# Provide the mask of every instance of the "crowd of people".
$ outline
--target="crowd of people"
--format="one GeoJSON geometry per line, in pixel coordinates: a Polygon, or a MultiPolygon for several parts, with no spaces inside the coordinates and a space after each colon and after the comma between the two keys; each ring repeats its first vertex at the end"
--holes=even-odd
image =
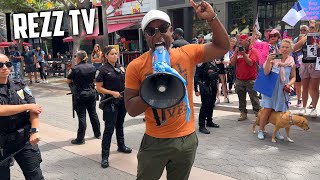
{"type": "MultiPolygon", "coordinates": [[[[240,34],[234,37],[230,37],[214,11],[213,7],[205,1],[197,2],[189,1],[199,18],[205,20],[212,31],[212,38],[209,42],[205,42],[204,35],[200,33],[191,44],[182,38],[184,33],[182,28],[173,29],[169,16],[164,12],[157,10],[151,10],[143,17],[141,25],[149,50],[131,62],[126,69],[118,62],[118,52],[114,47],[108,46],[101,48],[97,43],[91,55],[91,63],[88,62],[88,56],[86,52],[80,49],[74,56],[75,66],[70,70],[67,80],[73,96],[73,108],[77,114],[79,123],[77,137],[70,142],[78,146],[85,143],[86,119],[87,110],[96,139],[102,139],[101,150],[101,168],[109,168],[109,160],[111,139],[115,128],[118,148],[118,152],[131,153],[132,149],[125,145],[124,130],[123,125],[126,114],[134,117],[144,113],[146,128],[137,157],[138,161],[137,179],[159,179],[165,167],[167,171],[167,179],[188,179],[195,158],[198,142],[196,132],[193,102],[193,90],[196,96],[201,96],[201,106],[198,120],[200,133],[211,134],[207,127],[219,128],[220,126],[213,122],[213,111],[215,104],[220,103],[220,93],[224,96],[224,103],[230,103],[228,94],[232,92],[233,84],[239,100],[240,121],[246,121],[248,112],[246,98],[248,92],[255,114],[263,110],[258,139],[265,139],[264,127],[271,112],[276,111],[284,112],[288,111],[290,97],[288,92],[283,90],[295,85],[298,98],[297,106],[302,106],[300,114],[305,115],[309,93],[312,99],[310,117],[317,117],[316,107],[319,97],[319,91],[320,71],[315,69],[315,58],[307,57],[306,41],[308,32],[320,32],[320,23],[311,21],[309,26],[301,26],[301,33],[295,41],[286,38],[282,39],[280,32],[275,29],[264,31],[264,40],[260,40],[261,36],[254,25],[252,36],[245,34],[240,34]],[[153,53],[158,46],[164,46],[169,53],[171,68],[176,70],[187,83],[185,87],[188,100],[179,102],[179,111],[163,111],[154,109],[142,100],[140,90],[142,83],[147,76],[153,73],[153,53]],[[253,89],[260,70],[267,76],[271,73],[276,73],[278,77],[271,97],[261,93],[261,103],[258,93],[253,89]],[[99,108],[103,111],[104,128],[103,135],[100,130],[100,122],[96,110],[96,102],[100,98],[99,108]],[[263,58],[255,47],[260,43],[268,43],[267,55],[263,58]],[[166,121],[163,125],[157,125],[158,111],[164,116],[168,115],[166,121]],[[188,119],[188,106],[190,106],[190,118],[188,119]]],[[[19,70],[23,60],[31,84],[34,73],[34,81],[38,82],[36,68],[40,73],[41,80],[46,83],[47,79],[43,69],[45,63],[43,50],[39,47],[31,51],[27,45],[22,54],[11,48],[9,57],[0,53],[0,93],[5,95],[1,97],[0,115],[4,120],[6,126],[0,125],[1,138],[11,136],[13,141],[1,141],[0,147],[2,151],[1,160],[5,157],[14,157],[17,161],[27,179],[43,179],[40,167],[41,160],[39,148],[35,145],[39,140],[39,115],[42,111],[41,107],[35,103],[34,98],[28,89],[21,81],[23,77],[19,70]],[[15,71],[15,79],[9,79],[11,66],[15,71]],[[24,133],[12,136],[16,131],[24,133]],[[30,163],[33,169],[29,171],[30,163]],[[35,151],[29,151],[31,147],[35,151]]],[[[0,176],[10,177],[10,160],[0,166],[0,176]]],[[[283,139],[282,135],[278,132],[276,138],[283,139]]]]}
{"type": "Polygon", "coordinates": [[[29,80],[29,84],[32,84],[33,82],[38,83],[48,83],[47,77],[45,71],[46,66],[45,53],[40,47],[41,46],[37,46],[36,49],[32,50],[29,49],[29,46],[24,46],[24,50],[20,54],[16,45],[13,44],[9,46],[9,58],[12,63],[13,63],[13,67],[12,71],[14,75],[12,78],[17,79],[24,81],[24,76],[22,70],[24,69],[25,71],[28,75],[29,80]],[[38,78],[38,71],[40,75],[40,81],[38,78]],[[22,64],[24,64],[25,68],[21,68],[22,64]],[[34,81],[32,81],[32,76],[34,76],[34,81]]]}
{"type": "MultiPolygon", "coordinates": [[[[9,58],[10,62],[12,62],[13,66],[10,73],[9,78],[15,79],[19,79],[22,81],[28,81],[24,77],[25,72],[27,74],[29,85],[36,83],[48,83],[48,79],[47,76],[49,76],[49,71],[53,71],[52,75],[56,77],[56,70],[61,76],[62,69],[67,68],[64,64],[60,64],[55,61],[52,61],[53,57],[52,50],[47,53],[39,46],[34,49],[30,49],[29,45],[23,46],[23,50],[20,52],[18,49],[17,45],[13,43],[9,45],[7,54],[9,58]],[[50,61],[50,66],[49,64],[50,61]]],[[[55,57],[58,59],[62,60],[66,58],[71,58],[71,55],[68,50],[63,56],[58,51],[55,57]]]]}

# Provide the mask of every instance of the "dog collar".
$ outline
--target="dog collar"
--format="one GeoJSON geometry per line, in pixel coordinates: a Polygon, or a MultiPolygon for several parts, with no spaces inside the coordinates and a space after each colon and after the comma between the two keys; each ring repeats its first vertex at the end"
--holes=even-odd
{"type": "Polygon", "coordinates": [[[289,123],[290,125],[294,125],[294,123],[292,119],[293,114],[292,116],[291,112],[289,112],[289,123]]]}

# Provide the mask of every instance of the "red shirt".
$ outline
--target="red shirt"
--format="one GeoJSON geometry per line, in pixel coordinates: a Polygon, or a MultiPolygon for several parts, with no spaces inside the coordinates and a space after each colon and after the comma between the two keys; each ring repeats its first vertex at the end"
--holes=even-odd
{"type": "MultiPolygon", "coordinates": [[[[244,58],[241,54],[237,54],[236,70],[236,78],[240,80],[255,80],[257,77],[258,72],[257,69],[257,63],[259,60],[259,55],[257,50],[251,46],[250,45],[248,53],[249,57],[252,61],[253,62],[252,66],[250,66],[245,62],[244,58]]],[[[236,54],[235,52],[233,56],[235,56],[236,54]]]]}

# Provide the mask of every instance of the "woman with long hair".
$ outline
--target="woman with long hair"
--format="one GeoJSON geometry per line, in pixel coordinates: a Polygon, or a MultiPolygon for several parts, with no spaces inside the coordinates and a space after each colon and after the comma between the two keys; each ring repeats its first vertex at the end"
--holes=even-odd
{"type": "Polygon", "coordinates": [[[115,128],[116,128],[116,133],[118,149],[119,152],[127,153],[131,153],[132,149],[126,146],[125,147],[124,138],[123,125],[126,114],[127,113],[125,108],[123,96],[123,92],[125,88],[124,84],[125,82],[125,70],[121,64],[117,63],[118,57],[118,53],[114,47],[106,46],[104,49],[103,56],[105,64],[99,68],[96,80],[96,88],[98,92],[104,95],[101,100],[112,97],[112,99],[104,104],[103,107],[99,107],[103,110],[103,119],[105,122],[105,129],[103,134],[102,145],[102,156],[101,167],[106,168],[110,165],[108,160],[110,152],[110,145],[112,136],[115,128]]]}
{"type": "Polygon", "coordinates": [[[36,62],[36,67],[38,70],[40,74],[41,82],[44,83],[48,83],[45,71],[45,58],[44,60],[45,52],[39,47],[41,46],[37,46],[36,50],[34,54],[34,55],[36,59],[35,64],[36,62]]]}
{"type": "MultiPolygon", "coordinates": [[[[267,59],[263,65],[264,73],[267,76],[271,71],[278,72],[278,79],[273,90],[273,94],[271,98],[262,94],[261,106],[265,109],[261,110],[263,111],[260,123],[260,129],[258,133],[258,139],[264,139],[265,137],[263,130],[270,115],[273,110],[276,111],[284,112],[288,111],[288,103],[289,95],[283,90],[284,86],[289,87],[293,85],[296,79],[296,70],[295,63],[293,57],[289,55],[292,51],[293,44],[291,40],[287,39],[283,39],[281,42],[279,51],[282,55],[282,59],[276,59],[276,54],[272,53],[268,55],[267,59]]],[[[284,139],[282,135],[278,131],[275,138],[282,140],[284,139]]]]}
{"type": "MultiPolygon", "coordinates": [[[[300,71],[300,66],[302,62],[303,54],[302,49],[300,49],[295,52],[292,53],[292,55],[294,58],[296,65],[296,81],[294,85],[296,91],[297,99],[297,103],[296,107],[301,107],[302,105],[302,91],[301,78],[299,73],[300,71]]],[[[307,35],[309,29],[308,26],[304,25],[303,24],[300,28],[300,32],[299,37],[297,37],[294,41],[294,43],[296,43],[301,40],[301,38],[307,35]]]]}
{"type": "Polygon", "coordinates": [[[95,68],[98,69],[100,68],[98,67],[101,67],[103,62],[102,53],[101,49],[99,44],[95,44],[94,47],[94,48],[91,54],[91,61],[95,68]]]}
{"type": "MultiPolygon", "coordinates": [[[[307,46],[307,36],[304,36],[296,43],[294,47],[294,51],[297,51],[302,48],[303,58],[302,57],[302,62],[300,66],[300,71],[299,73],[301,78],[302,88],[302,101],[303,107],[299,112],[300,115],[306,115],[306,108],[309,94],[309,92],[312,100],[312,110],[311,110],[309,115],[312,117],[317,117],[317,111],[316,109],[319,98],[319,89],[320,75],[320,71],[315,69],[316,65],[316,57],[308,57],[307,54],[308,49],[307,46]]],[[[316,32],[320,32],[320,22],[316,22],[315,24],[310,25],[310,32],[314,31],[316,32]]]]}

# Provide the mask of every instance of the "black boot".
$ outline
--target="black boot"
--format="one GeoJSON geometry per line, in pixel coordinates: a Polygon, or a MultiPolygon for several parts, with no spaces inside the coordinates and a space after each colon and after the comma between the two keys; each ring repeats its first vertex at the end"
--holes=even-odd
{"type": "Polygon", "coordinates": [[[215,123],[214,124],[211,120],[211,122],[207,122],[207,127],[219,128],[219,125],[215,123]]]}
{"type": "Polygon", "coordinates": [[[108,159],[102,159],[101,163],[101,167],[104,168],[110,167],[109,166],[109,164],[108,159]]]}
{"type": "Polygon", "coordinates": [[[83,139],[83,141],[79,141],[76,139],[75,139],[71,141],[71,144],[81,145],[86,143],[85,142],[83,139]]]}
{"type": "Polygon", "coordinates": [[[127,153],[131,153],[132,151],[132,149],[128,147],[124,146],[120,147],[119,146],[117,151],[120,152],[127,153]]]}
{"type": "Polygon", "coordinates": [[[199,127],[199,131],[202,133],[207,134],[211,134],[209,133],[211,132],[204,127],[199,127]]]}

